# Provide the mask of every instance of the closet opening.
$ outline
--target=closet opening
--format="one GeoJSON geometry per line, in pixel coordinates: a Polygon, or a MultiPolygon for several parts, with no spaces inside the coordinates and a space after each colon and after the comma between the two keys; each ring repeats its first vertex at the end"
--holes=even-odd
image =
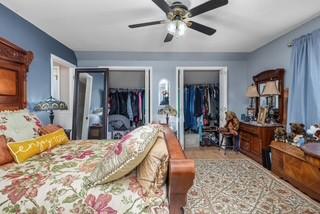
{"type": "Polygon", "coordinates": [[[187,68],[177,68],[177,77],[178,83],[177,92],[178,96],[177,103],[178,114],[177,123],[178,130],[177,131],[180,142],[184,148],[196,148],[202,146],[218,146],[220,137],[217,130],[224,125],[225,113],[227,110],[227,67],[189,67],[187,68]]]}
{"type": "Polygon", "coordinates": [[[150,107],[150,88],[151,68],[143,68],[109,67],[109,77],[108,82],[109,84],[108,106],[108,114],[107,119],[108,127],[106,131],[107,133],[107,139],[119,139],[132,130],[145,124],[150,123],[151,110],[150,107]]]}

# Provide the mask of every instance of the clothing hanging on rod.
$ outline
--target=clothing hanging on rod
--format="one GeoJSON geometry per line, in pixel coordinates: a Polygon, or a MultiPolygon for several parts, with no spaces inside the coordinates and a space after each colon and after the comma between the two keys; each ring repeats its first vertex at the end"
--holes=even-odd
{"type": "Polygon", "coordinates": [[[201,125],[207,126],[210,125],[210,121],[214,121],[215,124],[219,123],[219,84],[195,84],[191,85],[185,85],[184,90],[184,98],[185,130],[191,130],[194,132],[198,132],[201,125]]]}
{"type": "Polygon", "coordinates": [[[136,127],[144,123],[144,111],[145,113],[144,104],[145,99],[144,94],[145,94],[144,89],[136,89],[112,88],[110,89],[109,98],[109,115],[116,115],[116,114],[125,116],[126,117],[130,120],[130,123],[136,127]]]}

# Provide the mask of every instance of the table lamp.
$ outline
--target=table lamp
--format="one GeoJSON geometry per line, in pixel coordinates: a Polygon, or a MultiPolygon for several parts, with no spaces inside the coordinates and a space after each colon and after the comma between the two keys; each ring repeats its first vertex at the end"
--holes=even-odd
{"type": "Polygon", "coordinates": [[[34,106],[34,111],[45,111],[50,112],[49,116],[50,120],[50,123],[53,124],[54,116],[54,110],[68,110],[68,107],[66,103],[62,101],[60,101],[56,99],[51,96],[49,98],[45,100],[40,102],[34,106]]]}
{"type": "Polygon", "coordinates": [[[274,116],[273,101],[273,97],[276,95],[280,95],[280,93],[277,87],[276,82],[277,81],[270,81],[268,82],[267,82],[265,87],[262,93],[262,96],[265,96],[270,99],[269,108],[269,117],[272,123],[273,121],[274,123],[274,116]]]}
{"type": "Polygon", "coordinates": [[[276,82],[277,81],[270,81],[268,82],[267,82],[265,87],[261,95],[261,96],[265,96],[271,98],[270,104],[270,108],[273,108],[273,96],[278,95],[280,95],[280,93],[277,87],[276,82]]]}
{"type": "Polygon", "coordinates": [[[253,102],[254,98],[255,98],[259,97],[259,93],[258,93],[256,85],[253,84],[247,88],[246,97],[249,97],[250,99],[250,108],[253,108],[253,102]]]}
{"type": "Polygon", "coordinates": [[[177,113],[176,109],[169,105],[165,105],[165,106],[159,108],[158,113],[158,114],[162,115],[166,115],[166,123],[168,126],[169,122],[169,115],[172,116],[176,116],[177,114],[177,113]]]}

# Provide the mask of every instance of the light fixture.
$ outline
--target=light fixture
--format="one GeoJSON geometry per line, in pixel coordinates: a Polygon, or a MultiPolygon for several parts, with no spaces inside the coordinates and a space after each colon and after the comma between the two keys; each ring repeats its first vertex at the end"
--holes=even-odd
{"type": "Polygon", "coordinates": [[[176,109],[169,105],[167,105],[160,107],[158,110],[158,114],[162,115],[166,115],[166,123],[168,126],[169,122],[169,114],[170,116],[174,116],[174,118],[177,114],[177,113],[176,109]]]}
{"type": "Polygon", "coordinates": [[[183,36],[184,35],[187,28],[187,27],[186,23],[178,19],[176,20],[172,20],[174,21],[169,22],[167,29],[169,33],[177,37],[183,36]]]}
{"type": "Polygon", "coordinates": [[[259,93],[258,93],[256,85],[253,84],[247,88],[246,97],[249,97],[251,101],[250,102],[250,108],[253,108],[253,102],[254,98],[259,97],[259,93]]]}
{"type": "Polygon", "coordinates": [[[68,107],[66,103],[62,101],[60,101],[56,99],[51,96],[49,98],[45,100],[40,102],[34,106],[34,111],[46,111],[50,112],[49,119],[50,117],[50,123],[53,124],[54,118],[54,110],[68,110],[68,107]]]}
{"type": "Polygon", "coordinates": [[[280,93],[278,89],[276,81],[268,81],[266,84],[266,85],[262,93],[262,96],[269,96],[280,95],[280,93]]]}

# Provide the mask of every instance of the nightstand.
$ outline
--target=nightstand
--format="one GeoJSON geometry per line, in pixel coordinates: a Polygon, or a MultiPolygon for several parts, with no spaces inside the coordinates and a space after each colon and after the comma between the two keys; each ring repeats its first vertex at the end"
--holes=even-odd
{"type": "Polygon", "coordinates": [[[103,126],[99,125],[94,125],[96,126],[90,126],[89,129],[88,139],[102,139],[103,135],[103,126]]]}

